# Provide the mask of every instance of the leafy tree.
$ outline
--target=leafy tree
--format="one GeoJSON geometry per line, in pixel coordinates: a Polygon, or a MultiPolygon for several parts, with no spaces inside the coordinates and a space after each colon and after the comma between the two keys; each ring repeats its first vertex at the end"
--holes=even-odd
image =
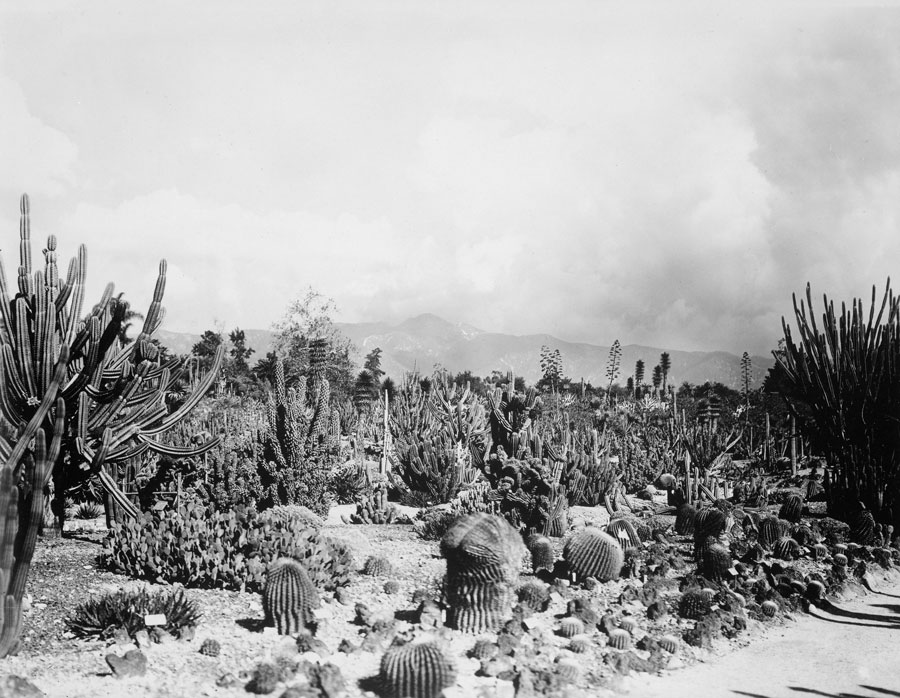
{"type": "Polygon", "coordinates": [[[381,361],[382,349],[377,347],[366,355],[364,365],[364,369],[369,371],[376,383],[380,382],[384,372],[381,366],[381,361]]]}
{"type": "Polygon", "coordinates": [[[192,347],[191,354],[199,360],[199,367],[202,372],[208,371],[212,364],[218,348],[224,342],[221,333],[210,330],[206,330],[203,334],[198,342],[192,347]]]}

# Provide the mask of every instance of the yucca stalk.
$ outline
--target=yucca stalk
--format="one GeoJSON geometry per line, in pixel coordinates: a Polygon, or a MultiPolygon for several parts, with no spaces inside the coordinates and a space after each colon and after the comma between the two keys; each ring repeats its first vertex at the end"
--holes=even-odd
{"type": "Polygon", "coordinates": [[[815,321],[810,286],[806,290],[806,302],[793,299],[797,331],[797,340],[784,318],[785,352],[775,355],[786,375],[786,398],[802,429],[808,433],[815,447],[825,453],[832,467],[827,494],[830,515],[846,518],[862,504],[873,512],[877,519],[886,523],[899,524],[900,470],[900,300],[895,298],[888,279],[882,300],[878,304],[874,285],[870,306],[866,313],[861,299],[853,299],[849,309],[842,302],[840,315],[836,314],[834,304],[825,296],[821,330],[815,321]],[[811,418],[806,420],[792,407],[795,401],[809,406],[811,418]]]}

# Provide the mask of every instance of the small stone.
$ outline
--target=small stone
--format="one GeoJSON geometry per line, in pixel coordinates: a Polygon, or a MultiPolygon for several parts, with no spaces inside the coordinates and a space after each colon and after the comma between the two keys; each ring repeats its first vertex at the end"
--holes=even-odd
{"type": "Polygon", "coordinates": [[[152,641],[158,644],[164,644],[172,641],[175,639],[173,635],[161,627],[156,626],[152,628],[149,632],[152,641]]]}
{"type": "Polygon", "coordinates": [[[115,654],[110,654],[106,655],[105,660],[112,670],[114,675],[118,678],[123,678],[133,676],[142,676],[146,673],[147,667],[147,660],[145,655],[138,649],[127,651],[122,658],[115,654]]]}
{"type": "Polygon", "coordinates": [[[151,641],[150,636],[148,631],[143,629],[136,632],[134,636],[134,640],[138,647],[145,647],[149,646],[151,641]]]}
{"type": "Polygon", "coordinates": [[[238,685],[240,682],[239,678],[235,675],[231,673],[226,673],[219,677],[216,682],[216,685],[220,687],[232,687],[238,685]]]}
{"type": "Polygon", "coordinates": [[[33,684],[26,679],[17,675],[11,674],[0,678],[0,695],[4,698],[44,698],[45,694],[33,684]]]}

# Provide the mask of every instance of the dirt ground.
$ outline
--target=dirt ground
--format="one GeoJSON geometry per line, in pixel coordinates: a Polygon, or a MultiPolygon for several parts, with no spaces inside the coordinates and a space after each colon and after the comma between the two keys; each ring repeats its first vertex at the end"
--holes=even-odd
{"type": "MultiPolygon", "coordinates": [[[[149,661],[146,675],[137,678],[115,678],[104,659],[108,653],[123,654],[135,645],[75,639],[68,630],[64,619],[78,603],[95,594],[139,583],[97,568],[96,560],[104,534],[95,521],[69,538],[40,540],[28,586],[32,601],[26,616],[22,648],[17,656],[4,659],[4,672],[27,678],[48,696],[62,698],[206,696],[243,697],[255,666],[261,661],[295,661],[328,662],[338,667],[345,680],[347,698],[376,695],[372,678],[377,676],[382,650],[339,652],[341,642],[359,647],[364,629],[353,623],[355,602],[364,602],[377,618],[396,619],[401,631],[415,607],[411,594],[422,587],[437,593],[446,567],[435,542],[421,540],[410,526],[347,525],[340,522],[341,511],[333,511],[323,532],[350,544],[358,569],[371,554],[389,558],[395,570],[389,577],[356,576],[347,590],[346,604],[325,598],[316,635],[326,645],[324,650],[299,656],[295,641],[263,626],[260,594],[213,590],[187,590],[187,596],[198,604],[203,616],[192,641],[174,640],[141,648],[149,661]],[[219,657],[207,657],[197,651],[205,638],[218,639],[222,649],[219,657]],[[384,583],[390,579],[400,584],[398,593],[385,593],[384,583]]],[[[772,693],[744,678],[757,675],[783,686],[793,685],[790,672],[776,680],[767,669],[773,657],[788,658],[786,670],[809,664],[823,667],[796,684],[819,688],[812,678],[822,679],[837,670],[847,671],[854,689],[871,675],[871,685],[894,688],[886,678],[877,679],[879,659],[865,664],[865,643],[895,637],[885,628],[864,628],[805,617],[763,623],[750,619],[746,631],[733,640],[721,640],[712,651],[682,645],[669,661],[667,677],[620,677],[609,665],[610,650],[602,633],[594,632],[592,649],[587,654],[571,655],[566,648],[569,641],[555,633],[567,601],[556,593],[548,610],[533,617],[528,634],[536,649],[536,663],[552,663],[557,656],[572,656],[582,669],[568,696],[611,696],[623,690],[635,696],[676,698],[680,696],[762,695],[772,697],[799,693],[772,693]],[[856,641],[852,633],[875,632],[856,641]],[[850,664],[839,664],[837,659],[848,655],[850,664]]],[[[513,683],[496,677],[475,675],[481,664],[465,655],[478,638],[440,629],[436,634],[457,662],[458,684],[447,691],[447,696],[513,696],[513,683]]],[[[631,582],[621,580],[597,586],[589,595],[599,609],[608,608],[636,619],[635,642],[644,636],[679,635],[692,624],[671,613],[659,620],[648,621],[642,603],[619,599],[631,582]]],[[[278,686],[271,695],[278,696],[290,685],[302,686],[306,680],[302,673],[278,686]]],[[[876,580],[883,590],[900,595],[896,577],[876,580]]],[[[582,512],[602,525],[605,511],[582,512]]],[[[900,604],[900,598],[883,597],[881,602],[900,604]]]]}

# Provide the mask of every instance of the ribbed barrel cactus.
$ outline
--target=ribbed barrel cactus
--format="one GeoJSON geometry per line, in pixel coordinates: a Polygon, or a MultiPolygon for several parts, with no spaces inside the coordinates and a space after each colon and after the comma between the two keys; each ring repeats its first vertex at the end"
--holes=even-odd
{"type": "Polygon", "coordinates": [[[580,579],[593,577],[602,582],[611,581],[618,578],[624,563],[624,551],[617,541],[610,535],[594,527],[588,527],[576,533],[568,539],[564,547],[564,559],[568,562],[570,570],[580,579]]]}
{"type": "Polygon", "coordinates": [[[482,632],[496,630],[504,619],[509,616],[514,596],[514,587],[526,550],[519,533],[501,517],[482,513],[475,513],[461,518],[448,530],[441,542],[441,552],[447,562],[446,593],[448,606],[447,625],[465,632],[482,632]]]}
{"type": "Polygon", "coordinates": [[[455,665],[448,655],[435,643],[430,641],[415,641],[408,644],[392,646],[386,651],[381,660],[379,677],[383,694],[392,698],[438,698],[442,695],[443,689],[453,685],[456,680],[457,671],[455,665]]]}
{"type": "Polygon", "coordinates": [[[293,558],[280,558],[271,563],[267,571],[266,581],[263,593],[263,606],[267,625],[275,625],[279,634],[286,635],[302,632],[313,619],[313,612],[320,604],[318,592],[303,565],[293,558]]]}

